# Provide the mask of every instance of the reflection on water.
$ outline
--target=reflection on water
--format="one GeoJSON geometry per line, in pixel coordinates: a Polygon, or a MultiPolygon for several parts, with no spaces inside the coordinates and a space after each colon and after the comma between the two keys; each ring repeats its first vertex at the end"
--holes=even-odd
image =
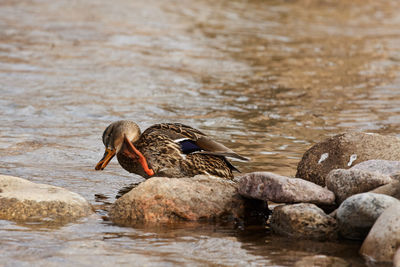
{"type": "Polygon", "coordinates": [[[340,255],[345,258],[355,266],[362,266],[361,261],[356,257],[358,246],[349,242],[339,244],[326,242],[322,243],[303,240],[291,240],[271,235],[268,230],[259,227],[239,230],[229,225],[214,225],[207,223],[184,222],[173,225],[143,226],[138,226],[134,228],[123,228],[91,219],[81,223],[65,226],[59,229],[30,226],[19,226],[2,220],[1,227],[4,234],[2,238],[2,262],[6,261],[10,266],[27,264],[31,264],[50,266],[58,264],[73,265],[90,265],[94,262],[100,266],[108,266],[112,264],[142,266],[147,264],[152,266],[187,265],[202,266],[206,265],[239,266],[292,266],[296,260],[304,256],[317,254],[332,255],[340,255]]]}
{"type": "MultiPolygon", "coordinates": [[[[113,202],[118,190],[143,179],[127,173],[114,160],[104,172],[94,172],[94,166],[102,154],[101,133],[110,122],[119,119],[132,119],[144,128],[159,122],[183,122],[205,131],[244,156],[252,158],[250,163],[236,163],[243,172],[266,170],[294,176],[297,163],[306,149],[319,140],[344,131],[359,130],[390,134],[399,133],[400,81],[400,28],[399,3],[395,1],[338,1],[316,0],[280,1],[125,1],[34,1],[24,2],[5,0],[0,3],[0,158],[0,173],[64,187],[81,194],[97,206],[95,194],[113,202]]],[[[1,221],[2,248],[1,261],[14,265],[29,265],[90,264],[95,261],[105,265],[117,264],[160,265],[188,264],[201,265],[214,263],[224,265],[290,265],[303,256],[316,254],[337,255],[360,265],[362,261],[357,255],[358,243],[330,244],[287,240],[275,237],[265,230],[237,230],[230,226],[197,224],[155,229],[118,227],[99,219],[90,219],[58,229],[35,228],[1,221]]]]}

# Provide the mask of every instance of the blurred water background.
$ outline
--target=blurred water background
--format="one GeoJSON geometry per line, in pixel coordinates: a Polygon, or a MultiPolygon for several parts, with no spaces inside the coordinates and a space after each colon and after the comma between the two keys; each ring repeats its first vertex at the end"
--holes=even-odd
{"type": "MultiPolygon", "coordinates": [[[[22,177],[32,181],[60,186],[81,194],[93,204],[98,205],[95,194],[105,195],[111,203],[120,188],[143,179],[123,170],[114,159],[103,172],[93,171],[104,150],[100,135],[110,122],[121,119],[135,120],[143,129],[158,122],[181,122],[202,130],[243,155],[252,158],[250,163],[235,163],[243,172],[268,171],[293,176],[301,156],[311,145],[330,136],[347,131],[362,131],[398,135],[400,126],[400,1],[284,0],[212,1],[206,0],[164,1],[36,0],[28,1],[2,0],[0,8],[0,173],[22,177]]],[[[94,216],[67,226],[22,225],[0,220],[0,265],[9,266],[109,265],[164,266],[182,265],[261,266],[290,266],[303,256],[321,254],[342,257],[357,266],[364,266],[358,252],[359,243],[325,243],[289,240],[271,235],[267,229],[238,229],[230,225],[195,223],[184,223],[174,226],[121,228],[94,216]]]]}

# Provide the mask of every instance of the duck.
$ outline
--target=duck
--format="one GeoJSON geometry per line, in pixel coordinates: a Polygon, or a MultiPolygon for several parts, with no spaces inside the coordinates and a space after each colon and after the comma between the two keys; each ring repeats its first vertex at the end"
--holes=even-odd
{"type": "Polygon", "coordinates": [[[104,155],[95,167],[95,170],[103,170],[115,155],[122,168],[131,173],[137,174],[147,179],[151,177],[166,177],[173,178],[192,177],[201,174],[215,176],[231,180],[234,178],[233,171],[241,172],[228,161],[227,157],[244,161],[248,161],[249,159],[237,153],[198,130],[189,126],[179,123],[164,123],[156,124],[148,128],[142,133],[138,125],[134,122],[127,120],[121,120],[112,123],[105,129],[102,136],[102,140],[105,147],[104,155]]]}

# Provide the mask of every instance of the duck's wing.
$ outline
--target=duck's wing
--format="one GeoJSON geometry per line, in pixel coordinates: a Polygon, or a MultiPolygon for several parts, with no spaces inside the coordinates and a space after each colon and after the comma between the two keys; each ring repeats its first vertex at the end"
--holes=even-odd
{"type": "Polygon", "coordinates": [[[215,155],[216,155],[233,158],[245,161],[249,161],[249,159],[238,154],[232,150],[220,143],[215,141],[207,136],[204,136],[199,138],[196,142],[196,143],[199,147],[203,149],[203,151],[196,152],[199,153],[215,155]]]}
{"type": "Polygon", "coordinates": [[[248,161],[249,159],[238,154],[232,150],[220,143],[207,136],[207,135],[196,129],[186,125],[178,123],[164,123],[158,124],[152,126],[145,131],[143,135],[149,134],[155,131],[159,131],[161,134],[166,135],[172,140],[176,143],[179,143],[184,154],[193,153],[198,153],[214,155],[226,157],[235,158],[241,160],[248,161]]]}
{"type": "Polygon", "coordinates": [[[206,136],[205,134],[198,130],[192,127],[183,124],[177,123],[162,123],[160,124],[156,124],[150,127],[144,131],[142,135],[146,135],[155,132],[159,132],[160,134],[168,136],[171,140],[187,139],[195,141],[200,137],[202,136],[206,136]]]}

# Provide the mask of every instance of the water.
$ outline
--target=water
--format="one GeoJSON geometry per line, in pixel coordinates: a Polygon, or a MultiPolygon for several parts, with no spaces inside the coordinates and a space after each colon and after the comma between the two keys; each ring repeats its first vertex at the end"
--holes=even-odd
{"type": "Polygon", "coordinates": [[[289,266],[304,256],[321,254],[339,256],[358,266],[364,263],[357,253],[360,243],[325,243],[291,240],[275,236],[261,227],[238,229],[231,225],[184,223],[173,226],[155,226],[119,227],[101,219],[103,202],[96,202],[95,194],[102,194],[112,203],[119,189],[142,178],[126,173],[115,160],[102,172],[93,171],[103,152],[101,133],[110,122],[121,119],[135,120],[143,129],[157,122],[181,122],[198,128],[245,156],[252,158],[252,162],[235,164],[244,172],[267,171],[293,176],[302,154],[314,143],[341,132],[356,130],[398,135],[400,102],[400,4],[396,1],[332,1],[325,0],[271,1],[190,1],[101,1],[97,0],[55,1],[44,0],[24,1],[2,0],[0,4],[0,173],[67,188],[82,195],[98,208],[97,215],[66,226],[22,225],[0,220],[0,264],[7,266],[111,265],[164,266],[182,265],[267,266],[289,266]]]}

